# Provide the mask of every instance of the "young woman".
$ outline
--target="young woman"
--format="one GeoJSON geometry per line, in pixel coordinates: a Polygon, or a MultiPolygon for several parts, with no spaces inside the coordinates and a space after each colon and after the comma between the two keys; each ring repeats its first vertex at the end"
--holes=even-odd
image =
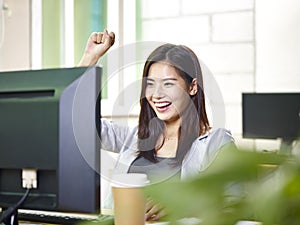
{"type": "MultiPolygon", "coordinates": [[[[146,173],[152,183],[172,179],[183,179],[197,174],[205,169],[212,161],[220,150],[233,143],[233,139],[229,131],[225,129],[211,129],[207,116],[205,106],[205,98],[203,88],[203,79],[200,65],[197,57],[192,50],[185,46],[169,44],[164,44],[153,51],[146,61],[144,66],[140,101],[139,125],[132,131],[125,127],[119,127],[111,122],[102,119],[101,140],[103,149],[119,152],[119,159],[115,169],[115,173],[146,173]]],[[[91,34],[79,66],[89,66],[95,64],[102,55],[113,45],[115,37],[114,32],[108,33],[107,29],[103,32],[91,34]]],[[[164,215],[164,211],[158,206],[149,202],[147,209],[146,218],[156,219],[164,215]]]]}

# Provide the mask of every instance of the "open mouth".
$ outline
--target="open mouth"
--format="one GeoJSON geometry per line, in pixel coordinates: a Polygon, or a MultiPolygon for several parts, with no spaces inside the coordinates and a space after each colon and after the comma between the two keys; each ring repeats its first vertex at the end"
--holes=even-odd
{"type": "Polygon", "coordinates": [[[166,111],[168,108],[172,103],[170,102],[154,102],[154,104],[158,111],[161,112],[166,111]]]}

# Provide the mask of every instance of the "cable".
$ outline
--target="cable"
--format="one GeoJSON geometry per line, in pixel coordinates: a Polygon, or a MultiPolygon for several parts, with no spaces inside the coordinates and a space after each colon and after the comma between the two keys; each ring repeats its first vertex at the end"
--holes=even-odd
{"type": "Polygon", "coordinates": [[[21,206],[28,196],[31,189],[29,188],[28,188],[23,196],[19,201],[18,203],[11,207],[10,207],[5,211],[0,219],[0,225],[1,223],[10,224],[14,224],[12,223],[8,223],[8,219],[12,217],[15,213],[16,214],[18,208],[21,206]]]}
{"type": "Polygon", "coordinates": [[[20,199],[18,203],[13,206],[10,207],[6,210],[4,212],[1,218],[0,219],[0,224],[3,223],[7,225],[17,225],[18,223],[17,219],[18,209],[24,202],[28,196],[31,189],[33,188],[37,188],[37,170],[35,169],[31,169],[26,168],[22,169],[22,184],[23,188],[26,188],[26,191],[22,198],[20,199]]]}

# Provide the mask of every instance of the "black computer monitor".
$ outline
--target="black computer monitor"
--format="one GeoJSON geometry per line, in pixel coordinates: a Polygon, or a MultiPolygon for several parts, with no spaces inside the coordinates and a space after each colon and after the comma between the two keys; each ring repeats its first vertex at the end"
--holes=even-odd
{"type": "Polygon", "coordinates": [[[279,138],[286,143],[290,143],[300,137],[300,93],[242,93],[242,98],[243,138],[264,139],[275,139],[279,138]]]}
{"type": "Polygon", "coordinates": [[[4,209],[14,204],[23,196],[25,191],[22,187],[22,180],[21,175],[22,169],[32,168],[37,170],[37,189],[32,189],[26,200],[22,205],[22,209],[26,209],[69,212],[98,213],[100,209],[100,140],[97,132],[100,128],[100,89],[101,67],[81,67],[75,68],[50,69],[4,72],[0,72],[0,208],[4,209]]]}

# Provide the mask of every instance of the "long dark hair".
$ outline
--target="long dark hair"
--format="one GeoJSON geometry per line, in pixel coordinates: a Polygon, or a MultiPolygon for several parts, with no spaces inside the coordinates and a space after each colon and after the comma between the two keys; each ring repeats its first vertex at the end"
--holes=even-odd
{"type": "Polygon", "coordinates": [[[198,91],[196,95],[190,96],[190,100],[188,105],[181,115],[182,122],[180,127],[178,147],[175,160],[180,163],[187,152],[190,149],[193,142],[200,135],[206,133],[210,128],[205,107],[205,100],[203,88],[203,79],[200,64],[196,55],[190,48],[182,45],[164,44],[153,51],[149,56],[145,63],[143,74],[142,86],[140,100],[141,112],[140,110],[138,129],[138,156],[143,157],[153,162],[157,162],[155,149],[159,138],[164,133],[165,125],[164,121],[158,119],[156,114],[145,97],[146,81],[151,65],[157,62],[164,62],[174,67],[177,72],[184,80],[188,88],[195,77],[197,78],[198,84],[198,91]]]}

